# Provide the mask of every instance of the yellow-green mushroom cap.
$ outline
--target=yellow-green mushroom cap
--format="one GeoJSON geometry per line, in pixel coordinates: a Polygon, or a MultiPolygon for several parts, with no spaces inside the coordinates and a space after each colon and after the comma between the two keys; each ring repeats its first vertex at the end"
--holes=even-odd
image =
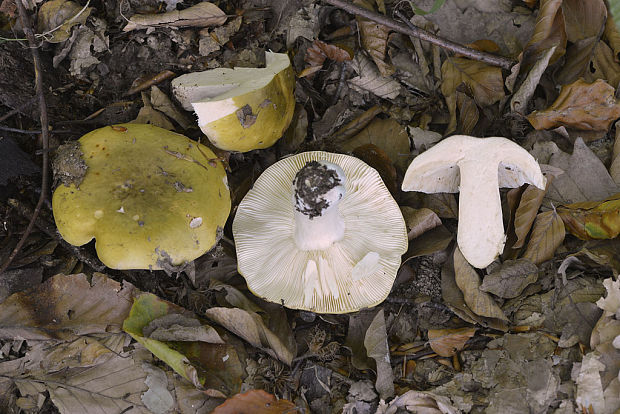
{"type": "Polygon", "coordinates": [[[289,125],[294,112],[295,102],[293,91],[295,82],[293,69],[287,54],[266,52],[266,68],[220,68],[183,75],[171,81],[175,96],[186,110],[194,110],[198,118],[199,127],[216,147],[229,151],[247,152],[251,150],[268,148],[281,138],[289,125]]]}
{"type": "Polygon", "coordinates": [[[52,196],[53,212],[58,230],[65,240],[74,245],[83,245],[95,238],[98,256],[106,266],[116,269],[161,269],[164,264],[179,265],[193,260],[209,250],[217,243],[230,211],[231,202],[225,169],[210,149],[182,135],[149,125],[124,124],[101,128],[84,135],[79,141],[82,158],[88,168],[80,184],[59,185],[52,196]]]}

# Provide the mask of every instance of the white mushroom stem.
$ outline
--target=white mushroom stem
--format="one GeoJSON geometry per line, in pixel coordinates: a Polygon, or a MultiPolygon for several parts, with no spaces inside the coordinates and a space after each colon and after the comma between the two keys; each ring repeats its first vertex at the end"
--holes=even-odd
{"type": "Polygon", "coordinates": [[[344,236],[345,226],[344,221],[340,214],[338,206],[346,191],[345,186],[346,178],[344,172],[338,165],[324,161],[320,161],[316,164],[326,168],[313,169],[314,177],[303,178],[304,169],[311,168],[310,163],[303,167],[297,175],[293,183],[294,190],[295,220],[294,240],[298,248],[303,251],[328,249],[333,243],[341,240],[344,236]],[[315,194],[310,197],[299,196],[299,187],[314,193],[319,188],[316,184],[328,185],[331,181],[331,188],[326,188],[326,191],[315,194]],[[303,182],[297,183],[300,178],[303,182]],[[308,213],[314,208],[314,212],[308,213]]]}
{"type": "Polygon", "coordinates": [[[482,163],[477,160],[462,161],[458,164],[460,173],[459,215],[457,241],[463,255],[476,267],[482,268],[488,265],[498,253],[503,251],[506,238],[503,229],[502,212],[498,178],[498,164],[493,162],[482,163]]]}

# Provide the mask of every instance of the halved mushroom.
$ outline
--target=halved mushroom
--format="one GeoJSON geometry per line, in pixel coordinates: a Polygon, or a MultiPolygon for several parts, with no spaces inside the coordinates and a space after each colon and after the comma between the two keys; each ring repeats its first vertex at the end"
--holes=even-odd
{"type": "Polygon", "coordinates": [[[462,135],[456,135],[445,139],[415,158],[408,168],[401,187],[405,191],[417,191],[427,193],[445,192],[450,193],[460,192],[457,242],[462,253],[469,263],[478,268],[485,268],[503,251],[505,240],[499,187],[515,188],[528,182],[541,189],[545,189],[545,179],[537,162],[527,151],[517,144],[505,138],[500,137],[478,138],[462,135]]]}
{"type": "Polygon", "coordinates": [[[302,153],[282,160],[269,167],[259,178],[239,205],[233,224],[239,271],[245,278],[251,291],[266,300],[282,304],[287,307],[322,313],[345,313],[376,305],[384,300],[389,293],[408,243],[406,227],[398,206],[376,171],[360,160],[350,156],[317,151],[302,153]]]}

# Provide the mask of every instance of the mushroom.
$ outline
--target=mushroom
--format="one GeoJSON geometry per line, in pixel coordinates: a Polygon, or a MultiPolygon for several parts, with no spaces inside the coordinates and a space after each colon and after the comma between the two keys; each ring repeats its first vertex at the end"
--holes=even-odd
{"type": "Polygon", "coordinates": [[[291,121],[294,112],[295,102],[293,91],[295,82],[292,68],[287,54],[266,52],[266,68],[221,68],[200,72],[196,72],[180,76],[172,81],[173,93],[186,110],[194,110],[198,118],[199,127],[216,147],[226,150],[243,152],[270,147],[281,138],[291,121]]]}
{"type": "Polygon", "coordinates": [[[231,203],[225,170],[212,151],[182,135],[149,125],[125,124],[101,128],[84,135],[78,142],[60,151],[61,159],[74,161],[55,164],[56,176],[63,178],[63,183],[56,188],[52,200],[53,212],[58,230],[65,240],[74,245],[84,245],[95,237],[98,256],[106,266],[116,269],[160,269],[183,264],[196,258],[212,248],[218,241],[230,211],[231,203]],[[67,171],[81,171],[83,176],[71,178],[67,171]],[[80,163],[84,168],[75,168],[80,163]]]}
{"type": "Polygon", "coordinates": [[[303,309],[319,313],[345,313],[376,305],[384,300],[389,293],[408,243],[406,227],[398,206],[375,170],[357,158],[345,155],[317,151],[298,154],[279,161],[265,170],[239,205],[233,224],[239,271],[246,279],[249,289],[258,296],[294,309],[303,309]]]}
{"type": "Polygon", "coordinates": [[[505,242],[499,187],[518,187],[526,183],[530,183],[541,189],[545,189],[545,179],[537,162],[527,151],[517,144],[505,138],[500,137],[478,138],[462,135],[456,135],[445,139],[415,158],[408,168],[401,187],[405,191],[418,191],[428,193],[446,192],[451,193],[460,192],[457,242],[462,253],[469,263],[478,268],[483,268],[489,265],[503,250],[505,242]]]}

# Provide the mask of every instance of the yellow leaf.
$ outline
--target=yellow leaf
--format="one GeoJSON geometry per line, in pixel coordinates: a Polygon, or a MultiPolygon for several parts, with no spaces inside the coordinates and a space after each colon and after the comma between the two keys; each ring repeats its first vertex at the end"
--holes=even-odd
{"type": "Polygon", "coordinates": [[[571,204],[559,207],[557,210],[565,225],[568,231],[572,234],[583,240],[598,239],[612,239],[616,237],[620,234],[620,193],[619,193],[603,201],[584,202],[571,204]]]}
{"type": "Polygon", "coordinates": [[[535,264],[539,264],[552,258],[555,251],[563,242],[565,235],[565,229],[564,224],[557,212],[552,210],[538,214],[536,218],[530,239],[523,257],[531,261],[535,264]]]}

